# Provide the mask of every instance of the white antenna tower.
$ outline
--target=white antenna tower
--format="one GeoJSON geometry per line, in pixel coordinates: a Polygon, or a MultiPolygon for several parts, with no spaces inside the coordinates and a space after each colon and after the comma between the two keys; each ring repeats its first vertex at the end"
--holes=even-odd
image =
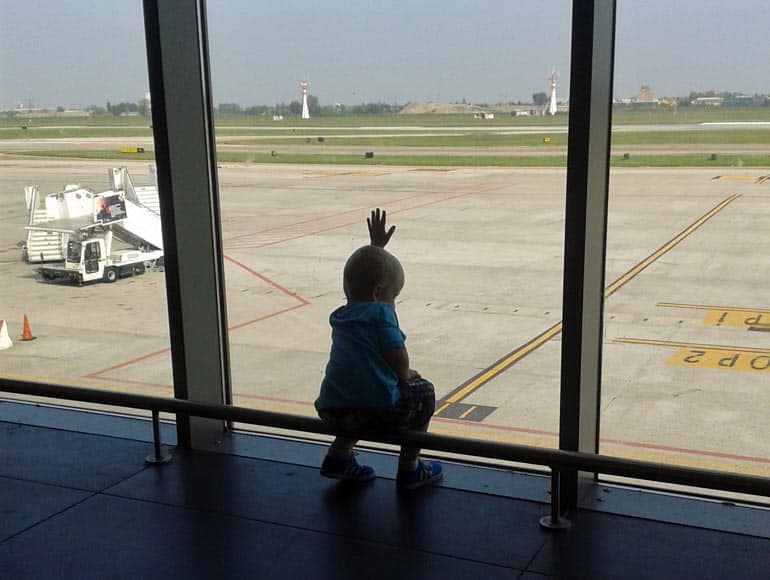
{"type": "Polygon", "coordinates": [[[300,81],[300,86],[302,94],[302,100],[301,119],[309,119],[310,117],[307,98],[307,92],[308,82],[305,80],[300,81]]]}
{"type": "Polygon", "coordinates": [[[555,115],[557,111],[556,94],[556,81],[557,77],[555,71],[555,67],[553,67],[551,73],[548,78],[550,82],[551,89],[551,93],[549,106],[548,113],[551,115],[555,115]]]}

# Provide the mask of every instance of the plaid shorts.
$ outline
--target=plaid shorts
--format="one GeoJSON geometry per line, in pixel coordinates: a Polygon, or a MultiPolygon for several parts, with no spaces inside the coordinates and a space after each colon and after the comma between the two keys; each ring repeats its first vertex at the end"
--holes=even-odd
{"type": "Polygon", "coordinates": [[[408,386],[412,394],[411,399],[400,398],[396,405],[392,408],[386,409],[335,409],[319,410],[319,416],[323,422],[337,434],[359,438],[366,434],[406,429],[422,429],[428,424],[435,410],[435,393],[433,384],[420,376],[409,381],[408,386]]]}

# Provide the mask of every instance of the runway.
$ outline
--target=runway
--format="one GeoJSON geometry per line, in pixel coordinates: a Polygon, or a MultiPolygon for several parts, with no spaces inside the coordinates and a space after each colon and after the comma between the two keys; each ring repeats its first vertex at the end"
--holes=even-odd
{"type": "MultiPolygon", "coordinates": [[[[223,164],[219,169],[233,384],[236,404],[310,415],[329,348],[328,313],[342,302],[341,269],[348,254],[367,241],[364,219],[372,207],[386,208],[397,231],[389,247],[404,263],[407,284],[396,305],[414,367],[435,383],[442,406],[431,429],[465,436],[548,446],[557,445],[565,171],[561,169],[450,169],[428,171],[418,168],[223,164]]],[[[761,234],[770,216],[770,183],[750,179],[758,170],[723,169],[617,169],[611,173],[602,399],[602,453],[768,475],[770,471],[766,410],[770,403],[764,358],[770,347],[770,334],[740,321],[766,315],[766,271],[756,260],[770,252],[770,238],[761,234]]],[[[14,340],[25,312],[38,339],[0,352],[3,375],[163,395],[172,394],[163,274],[157,271],[111,284],[76,286],[38,281],[32,266],[21,262],[18,247],[25,221],[23,184],[38,183],[43,192],[57,191],[66,183],[79,183],[98,191],[106,189],[110,162],[0,158],[0,275],[4,282],[0,311],[14,340]]],[[[147,164],[134,162],[129,166],[135,184],[147,183],[147,164]]]]}

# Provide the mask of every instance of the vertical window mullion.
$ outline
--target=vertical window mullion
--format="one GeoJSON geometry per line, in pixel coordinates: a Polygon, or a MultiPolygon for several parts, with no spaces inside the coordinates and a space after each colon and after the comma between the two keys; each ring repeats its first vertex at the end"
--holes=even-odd
{"type": "MultiPolygon", "coordinates": [[[[598,453],[599,415],[606,237],[615,21],[615,0],[580,0],[573,3],[570,103],[565,223],[563,321],[559,445],[562,450],[598,453]]],[[[580,474],[573,470],[562,477],[564,508],[577,506],[579,482],[593,479],[590,474],[580,474]]]]}
{"type": "MultiPolygon", "coordinates": [[[[175,397],[220,404],[228,400],[229,378],[226,307],[216,168],[205,20],[204,0],[168,2],[160,0],[144,0],[145,26],[154,136],[164,243],[175,397]]],[[[180,416],[177,421],[179,444],[205,448],[221,438],[223,422],[180,416]]]]}

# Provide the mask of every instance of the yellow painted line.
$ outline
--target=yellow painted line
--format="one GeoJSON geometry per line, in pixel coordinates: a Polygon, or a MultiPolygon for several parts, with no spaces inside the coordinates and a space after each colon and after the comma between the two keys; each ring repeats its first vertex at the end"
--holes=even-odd
{"type": "Polygon", "coordinates": [[[559,322],[531,341],[513,352],[497,363],[479,375],[474,379],[447,399],[447,403],[455,403],[468,395],[480,386],[537,348],[545,342],[560,332],[562,328],[562,322],[559,322]]]}
{"type": "Polygon", "coordinates": [[[734,194],[721,202],[686,228],[676,236],[620,277],[606,288],[604,293],[605,297],[608,297],[632,279],[648,266],[654,262],[682,241],[705,223],[711,218],[740,196],[740,194],[734,194]]]}
{"type": "Polygon", "coordinates": [[[621,337],[613,339],[613,342],[633,344],[638,344],[690,349],[707,350],[720,350],[734,352],[754,353],[762,355],[770,355],[770,349],[755,348],[738,346],[718,345],[713,344],[691,343],[676,341],[645,339],[621,337]]]}
{"type": "Polygon", "coordinates": [[[471,406],[469,409],[462,413],[459,417],[459,419],[464,419],[472,412],[479,407],[475,406],[471,406]]]}
{"type": "Polygon", "coordinates": [[[445,403],[440,407],[436,410],[434,411],[434,415],[438,415],[450,405],[450,403],[448,402],[446,403],[445,403]]]}
{"type": "Polygon", "coordinates": [[[758,176],[736,175],[722,175],[715,178],[715,179],[720,180],[724,180],[747,181],[752,181],[756,182],[762,179],[763,176],[758,176]]]}
{"type": "Polygon", "coordinates": [[[310,177],[320,177],[343,176],[359,176],[370,177],[386,175],[388,174],[384,172],[366,171],[344,171],[322,170],[306,174],[310,177]]]}
{"type": "MultiPolygon", "coordinates": [[[[547,330],[490,367],[471,380],[446,399],[447,404],[459,402],[487,382],[527,355],[557,334],[561,332],[563,323],[560,321],[547,330]]],[[[604,296],[608,297],[636,276],[648,266],[674,247],[741,195],[733,194],[719,203],[673,238],[605,288],[604,296]]],[[[438,415],[447,405],[443,405],[435,414],[438,415]]]]}
{"type": "Polygon", "coordinates": [[[768,309],[745,307],[733,307],[727,306],[705,305],[683,304],[677,303],[659,303],[655,305],[659,307],[681,308],[686,309],[709,310],[732,312],[746,312],[770,314],[770,310],[768,309]]]}

